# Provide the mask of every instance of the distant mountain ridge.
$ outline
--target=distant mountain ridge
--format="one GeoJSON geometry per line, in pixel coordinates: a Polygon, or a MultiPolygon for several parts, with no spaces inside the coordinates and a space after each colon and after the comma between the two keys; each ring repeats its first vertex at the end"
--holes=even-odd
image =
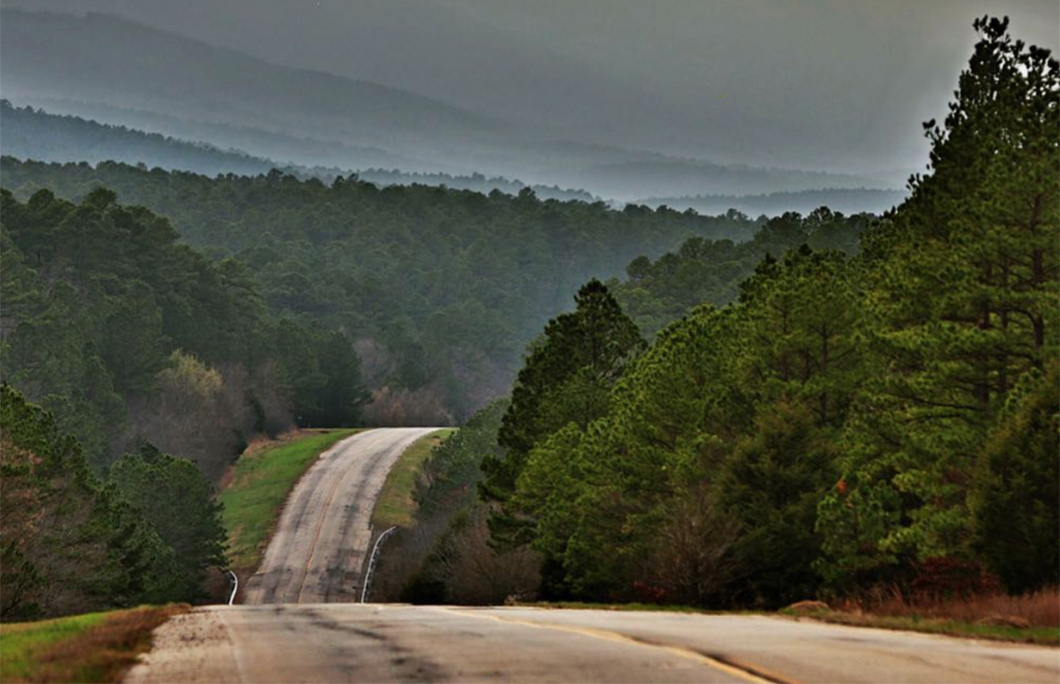
{"type": "Polygon", "coordinates": [[[287,67],[106,14],[55,14],[0,8],[0,81],[6,98],[66,114],[76,114],[187,139],[206,140],[221,149],[237,148],[251,155],[284,160],[307,167],[386,168],[464,176],[476,173],[522,179],[526,184],[582,188],[594,195],[624,201],[651,196],[760,193],[776,190],[796,191],[826,187],[870,187],[877,184],[864,177],[795,170],[722,166],[702,160],[680,159],[654,152],[595,145],[568,139],[554,129],[498,120],[447,102],[367,81],[287,67]],[[121,115],[94,115],[104,111],[121,115]]]}
{"type": "Polygon", "coordinates": [[[806,214],[822,206],[848,215],[862,213],[882,214],[902,203],[908,196],[908,191],[864,188],[826,188],[824,189],[749,195],[712,195],[648,198],[638,202],[654,208],[664,205],[677,210],[692,209],[699,213],[709,215],[723,213],[729,209],[735,209],[752,217],[763,215],[773,216],[792,211],[806,214]]]}
{"type": "Polygon", "coordinates": [[[30,107],[17,107],[5,99],[0,99],[0,153],[16,158],[48,162],[86,162],[92,164],[108,161],[185,171],[211,176],[230,174],[256,176],[277,169],[303,178],[315,177],[330,184],[337,176],[348,176],[355,173],[362,179],[379,186],[421,184],[471,190],[487,194],[495,190],[514,195],[528,187],[541,199],[577,200],[592,202],[599,200],[586,191],[561,189],[557,186],[528,185],[518,180],[476,174],[461,176],[439,173],[409,173],[395,169],[371,168],[354,170],[330,167],[309,167],[252,155],[237,149],[223,149],[208,143],[187,141],[164,135],[103,123],[70,115],[56,115],[30,107]]]}
{"type": "Polygon", "coordinates": [[[296,129],[302,133],[353,144],[390,143],[396,136],[408,136],[420,144],[447,138],[457,141],[503,132],[502,124],[443,102],[378,84],[276,65],[229,50],[160,31],[110,15],[90,13],[83,17],[2,9],[2,82],[9,99],[21,99],[20,93],[123,104],[154,111],[227,123],[237,122],[277,131],[296,129]]]}

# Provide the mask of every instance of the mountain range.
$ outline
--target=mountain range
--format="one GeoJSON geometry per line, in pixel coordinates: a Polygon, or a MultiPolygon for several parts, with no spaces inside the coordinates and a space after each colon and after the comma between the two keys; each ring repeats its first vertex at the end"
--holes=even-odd
{"type": "Polygon", "coordinates": [[[880,182],[861,176],[788,169],[724,165],[697,158],[677,158],[660,153],[559,139],[554,127],[532,125],[470,110],[449,102],[373,82],[285,66],[107,14],[75,15],[4,8],[0,13],[0,80],[3,97],[18,103],[46,107],[50,112],[90,117],[103,122],[204,143],[294,165],[351,169],[399,168],[403,171],[468,175],[475,173],[519,178],[528,184],[581,188],[597,196],[622,201],[661,196],[739,194],[880,186],[880,182]]]}

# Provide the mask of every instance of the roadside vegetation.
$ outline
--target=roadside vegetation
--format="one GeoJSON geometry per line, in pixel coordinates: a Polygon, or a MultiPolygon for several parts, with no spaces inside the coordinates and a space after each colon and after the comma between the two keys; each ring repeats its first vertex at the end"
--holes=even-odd
{"type": "Polygon", "coordinates": [[[0,504],[3,511],[0,554],[0,619],[5,621],[37,619],[139,605],[203,601],[207,596],[205,581],[209,569],[224,566],[224,532],[211,483],[204,478],[194,464],[147,447],[122,457],[103,481],[92,472],[78,441],[61,431],[52,413],[30,403],[6,384],[0,388],[0,504]]]}
{"type": "MultiPolygon", "coordinates": [[[[1060,229],[1060,64],[1046,51],[1009,37],[1007,20],[984,18],[974,22],[980,38],[945,121],[924,124],[932,150],[930,172],[910,179],[911,198],[863,231],[837,232],[827,242],[778,248],[738,283],[736,300],[721,308],[705,303],[699,287],[720,277],[718,246],[691,240],[675,254],[631,263],[626,283],[589,282],[577,293],[575,310],[552,319],[529,349],[498,428],[479,450],[479,499],[454,516],[409,588],[426,601],[457,596],[456,581],[517,552],[539,572],[538,582],[525,572],[515,599],[681,604],[708,608],[774,610],[808,599],[860,602],[880,620],[970,622],[969,632],[1020,630],[1038,640],[1060,627],[1060,615],[1046,610],[1029,626],[1004,611],[1019,605],[1057,604],[1054,588],[1060,581],[1060,362],[1060,258],[1055,245],[1060,229]],[[871,599],[885,587],[908,607],[899,612],[871,599]],[[485,530],[490,556],[461,545],[485,530]],[[832,249],[848,238],[860,241],[859,252],[832,249]],[[996,602],[1001,594],[1020,596],[1009,608],[996,602]]],[[[759,236],[798,230],[807,237],[835,222],[823,211],[771,221],[759,236]]]]}
{"type": "Polygon", "coordinates": [[[381,531],[393,526],[408,528],[414,524],[417,504],[413,497],[417,482],[423,475],[422,466],[434,449],[438,447],[457,430],[445,429],[430,434],[418,440],[405,450],[388,474],[383,488],[372,511],[371,524],[374,528],[381,531]]]}
{"type": "Polygon", "coordinates": [[[1053,587],[1019,595],[1011,595],[1003,592],[985,593],[964,597],[908,597],[898,590],[861,598],[841,600],[834,608],[823,605],[806,610],[783,609],[783,614],[842,624],[906,630],[1009,641],[1055,645],[1060,645],[1060,589],[1053,587]]]}
{"type": "Polygon", "coordinates": [[[162,607],[145,607],[109,612],[101,612],[43,621],[0,625],[0,678],[5,683],[115,682],[151,644],[151,632],[171,617],[186,610],[188,606],[171,605],[162,607]]]}
{"type": "Polygon", "coordinates": [[[257,568],[289,494],[301,476],[316,460],[319,455],[358,430],[354,429],[304,431],[290,434],[279,440],[255,444],[244,453],[233,466],[227,485],[220,493],[219,499],[223,507],[223,520],[228,533],[228,556],[231,568],[236,571],[242,581],[257,568]]]}

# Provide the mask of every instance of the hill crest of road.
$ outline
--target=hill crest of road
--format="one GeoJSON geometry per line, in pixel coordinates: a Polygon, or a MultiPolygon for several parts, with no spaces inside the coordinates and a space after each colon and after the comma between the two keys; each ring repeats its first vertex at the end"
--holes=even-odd
{"type": "Polygon", "coordinates": [[[291,492],[259,568],[249,580],[242,602],[248,604],[314,603],[356,602],[373,532],[370,525],[371,512],[391,468],[411,444],[439,428],[378,428],[351,436],[324,452],[302,477],[291,492]]]}

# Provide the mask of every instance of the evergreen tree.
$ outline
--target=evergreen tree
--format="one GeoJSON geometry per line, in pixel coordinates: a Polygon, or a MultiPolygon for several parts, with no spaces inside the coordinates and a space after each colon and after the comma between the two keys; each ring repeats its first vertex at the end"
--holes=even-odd
{"type": "Polygon", "coordinates": [[[983,18],[974,23],[981,36],[943,127],[927,124],[933,174],[912,179],[913,196],[870,238],[866,254],[867,314],[863,331],[870,346],[871,379],[845,432],[844,492],[834,491],[821,505],[819,527],[828,539],[822,568],[836,584],[851,580],[858,571],[875,571],[904,558],[970,554],[971,527],[967,497],[977,454],[1017,378],[1057,356],[1058,258],[1055,239],[1060,226],[1060,140],[1060,65],[1046,51],[1009,38],[1006,20],[983,18]]]}
{"type": "MultiPolygon", "coordinates": [[[[610,389],[622,374],[627,364],[645,346],[636,327],[626,316],[604,285],[595,279],[582,287],[575,298],[576,310],[550,321],[541,339],[533,348],[513,388],[511,402],[501,425],[497,441],[504,451],[504,457],[487,456],[482,465],[487,478],[479,486],[484,499],[505,503],[510,499],[531,450],[539,442],[569,423],[583,428],[606,412],[610,389]]],[[[490,520],[491,534],[500,543],[528,542],[526,521],[513,516],[511,511],[497,512],[490,520]]]]}
{"type": "Polygon", "coordinates": [[[138,454],[126,454],[112,466],[109,479],[124,500],[149,522],[163,542],[173,549],[179,584],[170,600],[194,601],[201,598],[205,570],[213,567],[226,567],[225,553],[227,534],[221,518],[221,504],[216,501],[214,488],[190,461],[161,453],[148,444],[138,454]]]}

